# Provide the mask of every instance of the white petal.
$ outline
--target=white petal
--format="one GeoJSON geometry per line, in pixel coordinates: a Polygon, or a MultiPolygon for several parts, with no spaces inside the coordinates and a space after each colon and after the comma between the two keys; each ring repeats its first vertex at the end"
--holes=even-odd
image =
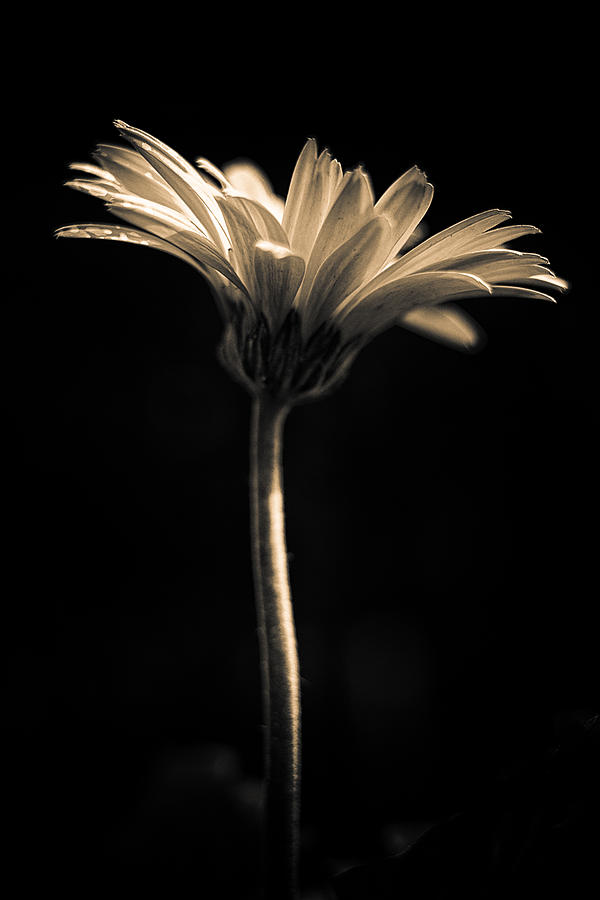
{"type": "Polygon", "coordinates": [[[201,263],[217,271],[243,292],[247,293],[246,288],[230,264],[215,247],[213,243],[196,229],[192,229],[189,224],[167,216],[158,217],[155,210],[142,204],[127,203],[129,204],[109,204],[110,211],[115,215],[131,223],[144,229],[173,244],[195,258],[201,263]]]}
{"type": "Polygon", "coordinates": [[[105,201],[107,207],[113,214],[130,221],[129,210],[136,211],[147,217],[143,227],[155,234],[162,236],[165,226],[168,231],[177,231],[190,232],[205,239],[208,237],[197,220],[184,205],[181,212],[174,207],[167,207],[155,202],[142,198],[137,195],[121,192],[122,188],[115,182],[108,182],[98,179],[93,181],[79,180],[69,181],[65,185],[89,194],[105,201]]]}
{"type": "Polygon", "coordinates": [[[543,273],[532,276],[531,282],[538,282],[542,284],[542,286],[550,286],[561,291],[566,291],[570,289],[570,282],[555,275],[548,270],[543,273]]]}
{"type": "MultiPolygon", "coordinates": [[[[500,283],[525,283],[532,279],[543,281],[547,286],[551,286],[559,290],[564,290],[568,288],[568,283],[562,279],[558,278],[546,265],[549,261],[544,257],[535,253],[524,253],[507,249],[495,249],[493,250],[484,250],[459,256],[452,259],[451,263],[452,269],[470,272],[482,278],[491,284],[500,283]]],[[[445,269],[449,262],[445,261],[429,268],[428,271],[445,269]]]]}
{"type": "Polygon", "coordinates": [[[492,289],[486,282],[469,273],[451,272],[430,272],[413,274],[384,285],[371,292],[342,313],[342,328],[347,335],[374,334],[391,325],[402,314],[415,307],[427,307],[458,298],[487,295],[491,294],[492,289]]]}
{"type": "Polygon", "coordinates": [[[218,200],[231,240],[231,260],[234,268],[248,288],[250,294],[254,296],[256,291],[254,261],[255,247],[258,242],[264,239],[253,220],[247,213],[239,199],[223,195],[218,200]]]}
{"type": "Polygon", "coordinates": [[[387,218],[378,216],[368,222],[324,260],[315,277],[303,314],[303,321],[308,329],[316,328],[322,320],[335,315],[353,293],[379,269],[387,254],[390,238],[390,228],[387,218]]]}
{"type": "MultiPolygon", "coordinates": [[[[170,161],[173,167],[189,174],[197,174],[189,162],[168,145],[147,132],[129,125],[121,120],[115,120],[114,124],[121,134],[133,143],[136,148],[138,144],[147,144],[148,148],[160,154],[170,161]]],[[[152,164],[151,160],[148,161],[152,164]]]]}
{"type": "Polygon", "coordinates": [[[361,170],[355,170],[346,177],[343,185],[329,211],[314,243],[307,265],[305,278],[297,302],[299,308],[305,304],[318,269],[328,256],[365,225],[367,221],[373,217],[373,205],[369,184],[361,170]]]}
{"type": "Polygon", "coordinates": [[[399,278],[436,268],[440,268],[456,270],[455,259],[460,257],[460,252],[466,253],[469,249],[473,237],[510,215],[507,211],[489,210],[458,223],[434,235],[409,251],[384,269],[362,288],[355,300],[359,301],[367,295],[395,281],[399,278]]]}
{"type": "Polygon", "coordinates": [[[203,157],[198,157],[195,162],[198,168],[210,175],[219,185],[221,189],[225,189],[231,187],[231,184],[224,171],[221,170],[207,159],[203,157]]]}
{"type": "MultiPolygon", "coordinates": [[[[506,248],[489,249],[472,251],[452,257],[451,264],[452,268],[463,271],[473,271],[480,275],[478,269],[492,264],[499,263],[506,265],[523,263],[543,265],[549,263],[548,259],[536,253],[528,253],[506,248]]],[[[426,271],[448,269],[448,260],[442,260],[427,266],[426,271]]]]}
{"type": "Polygon", "coordinates": [[[341,169],[339,163],[332,159],[328,151],[324,151],[316,158],[316,143],[312,139],[307,142],[296,164],[286,202],[282,224],[288,236],[291,248],[307,260],[320,227],[335,197],[339,187],[341,178],[341,169]]]}
{"type": "Polygon", "coordinates": [[[401,249],[401,255],[406,253],[410,249],[416,245],[424,241],[427,235],[429,230],[425,222],[421,221],[419,225],[415,229],[409,236],[401,249]]]}
{"type": "Polygon", "coordinates": [[[542,299],[556,304],[555,298],[543,292],[523,287],[518,287],[511,285],[503,285],[495,284],[492,288],[492,292],[494,296],[534,299],[542,299]]]}
{"type": "Polygon", "coordinates": [[[133,145],[177,194],[205,229],[215,244],[225,249],[228,242],[228,236],[214,196],[214,192],[186,160],[165,144],[147,133],[119,121],[115,123],[124,137],[133,145]]]}
{"type": "Polygon", "coordinates": [[[547,285],[559,290],[565,290],[569,287],[567,282],[557,277],[547,266],[548,260],[537,253],[523,253],[505,248],[503,249],[484,250],[455,257],[450,261],[444,261],[427,268],[427,271],[455,269],[461,271],[467,271],[480,277],[491,284],[526,283],[533,279],[542,281],[547,285]]]}
{"type": "Polygon", "coordinates": [[[262,205],[281,223],[283,217],[284,203],[283,199],[275,194],[269,180],[263,171],[249,160],[236,160],[227,164],[223,170],[224,174],[233,188],[262,205]]]}
{"type": "Polygon", "coordinates": [[[106,199],[107,208],[114,214],[118,214],[120,209],[136,209],[143,213],[150,221],[154,220],[157,226],[164,224],[168,227],[177,230],[188,231],[201,236],[206,240],[210,240],[195,219],[189,215],[188,211],[181,213],[177,210],[133,195],[125,194],[110,193],[106,199]]]}
{"type": "Polygon", "coordinates": [[[295,165],[286,199],[282,224],[290,239],[293,237],[301,210],[306,204],[306,199],[312,180],[317,157],[317,148],[316,141],[310,137],[306,142],[295,165]]]}
{"type": "Polygon", "coordinates": [[[557,288],[563,283],[554,276],[548,269],[543,266],[532,264],[525,261],[509,260],[506,262],[498,261],[468,269],[491,284],[512,283],[524,283],[535,277],[542,278],[547,277],[549,285],[554,281],[557,288]]]}
{"type": "Polygon", "coordinates": [[[472,351],[481,347],[485,341],[485,335],[480,327],[465,311],[450,303],[445,303],[432,307],[420,307],[412,309],[398,317],[397,324],[422,336],[458,350],[472,351]]]}
{"type": "Polygon", "coordinates": [[[425,174],[415,166],[409,170],[390,186],[375,205],[375,212],[386,216],[390,222],[392,230],[392,245],[388,256],[394,256],[400,251],[416,228],[428,209],[433,195],[433,186],[427,182],[425,174]]]}
{"type": "Polygon", "coordinates": [[[493,229],[472,239],[469,244],[470,251],[476,251],[503,247],[503,245],[522,236],[541,233],[539,228],[532,225],[512,225],[493,229]]]}
{"type": "Polygon", "coordinates": [[[268,209],[252,198],[233,195],[225,191],[226,202],[230,207],[234,207],[252,222],[261,239],[284,245],[289,246],[288,238],[280,223],[271,213],[268,209]]]}
{"type": "Polygon", "coordinates": [[[71,238],[88,238],[118,241],[142,246],[146,246],[163,251],[186,262],[204,274],[205,270],[193,257],[168,242],[148,233],[136,229],[113,225],[107,225],[103,223],[87,223],[81,224],[64,226],[56,230],[55,235],[58,238],[66,237],[71,238]]]}
{"type": "Polygon", "coordinates": [[[80,171],[90,175],[96,176],[103,180],[110,180],[114,182],[115,180],[114,176],[109,172],[101,167],[90,163],[72,163],[68,165],[70,169],[80,171]]]}
{"type": "Polygon", "coordinates": [[[423,269],[442,260],[449,260],[458,255],[469,251],[474,240],[501,222],[509,218],[511,214],[507,211],[492,209],[468,218],[432,236],[412,249],[386,270],[389,276],[394,268],[394,276],[401,274],[408,275],[423,269]]]}
{"type": "Polygon", "coordinates": [[[81,179],[73,179],[64,183],[64,186],[74,189],[100,199],[107,199],[115,195],[115,191],[120,189],[116,182],[106,179],[97,178],[93,180],[81,179]]]}
{"type": "Polygon", "coordinates": [[[291,306],[304,274],[305,264],[302,258],[292,253],[287,247],[267,241],[260,241],[256,243],[254,255],[255,278],[257,289],[257,296],[260,298],[263,310],[274,328],[280,324],[291,306]]]}
{"type": "Polygon", "coordinates": [[[121,185],[125,192],[134,194],[142,198],[146,199],[187,212],[187,208],[178,195],[164,180],[143,156],[135,150],[108,144],[99,144],[93,155],[109,176],[113,178],[121,185]]]}
{"type": "MultiPolygon", "coordinates": [[[[207,267],[218,272],[245,294],[247,294],[246,288],[229,265],[217,252],[211,243],[199,235],[174,230],[170,232],[165,226],[161,235],[133,228],[92,223],[62,227],[55,232],[57,237],[92,238],[133,243],[162,250],[193,265],[205,275],[207,267]]],[[[143,207],[138,210],[118,210],[121,217],[142,229],[156,225],[156,221],[144,214],[143,207]]]]}
{"type": "Polygon", "coordinates": [[[158,222],[165,221],[169,224],[178,223],[179,227],[197,231],[202,231],[201,227],[185,206],[180,210],[171,206],[166,206],[156,202],[128,192],[116,181],[76,179],[65,183],[65,185],[104,200],[113,212],[118,207],[143,207],[147,214],[156,218],[158,222]]]}
{"type": "Polygon", "coordinates": [[[327,215],[319,232],[311,257],[311,263],[316,261],[320,264],[322,260],[352,235],[358,231],[374,213],[372,192],[368,178],[360,168],[349,173],[344,184],[339,191],[327,215]]]}

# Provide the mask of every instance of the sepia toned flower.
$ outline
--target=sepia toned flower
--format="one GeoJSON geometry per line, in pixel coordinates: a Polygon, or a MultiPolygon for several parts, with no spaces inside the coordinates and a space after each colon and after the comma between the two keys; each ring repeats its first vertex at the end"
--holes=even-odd
{"type": "Polygon", "coordinates": [[[290,402],[316,396],[338,383],[363,345],[395,323],[459,349],[473,350],[480,342],[481,330],[455,302],[474,297],[503,296],[553,300],[548,290],[564,290],[568,285],[548,268],[548,260],[536,253],[523,253],[507,247],[516,238],[540,232],[535,226],[505,224],[512,216],[505,210],[493,209],[474,215],[414,245],[421,222],[431,203],[433,188],[420,168],[410,168],[376,200],[368,174],[361,166],[346,172],[328,150],[318,151],[315,139],[307,140],[298,158],[285,201],[274,194],[268,178],[251,162],[239,160],[219,169],[201,157],[194,167],[164,143],[145,132],[117,120],[116,127],[129,146],[100,144],[94,153],[95,163],[70,166],[82,174],[66,184],[100,199],[126,225],[80,224],[58,228],[57,236],[121,241],[160,249],[193,265],[207,279],[226,324],[220,353],[225,366],[254,394],[266,393],[290,402]]]}

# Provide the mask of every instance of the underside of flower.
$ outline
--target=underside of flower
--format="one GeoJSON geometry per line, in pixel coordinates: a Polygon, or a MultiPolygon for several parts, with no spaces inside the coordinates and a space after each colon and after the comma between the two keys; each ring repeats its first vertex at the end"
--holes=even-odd
{"type": "Polygon", "coordinates": [[[103,200],[110,211],[127,225],[85,224],[60,227],[57,236],[114,240],[162,249],[196,267],[208,282],[226,325],[220,354],[225,366],[254,393],[266,392],[290,402],[315,396],[336,385],[361,347],[379,333],[395,323],[458,349],[473,350],[482,334],[470,317],[453,302],[474,297],[495,295],[553,300],[547,289],[564,290],[568,285],[548,268],[548,260],[538,254],[518,252],[506,246],[515,239],[539,231],[534,225],[504,225],[510,218],[508,211],[493,209],[474,215],[420,242],[422,223],[434,190],[417,166],[407,171],[376,201],[367,173],[361,167],[345,172],[327,150],[318,153],[315,140],[308,139],[296,164],[285,201],[274,193],[265,175],[251,163],[237,160],[220,170],[203,158],[193,166],[155,137],[119,121],[114,124],[130,146],[98,145],[93,162],[71,165],[83,174],[66,184],[103,200]]]}
{"type": "Polygon", "coordinates": [[[274,398],[284,400],[307,400],[333,390],[345,376],[360,346],[358,340],[343,341],[341,329],[330,323],[324,323],[306,338],[303,334],[301,316],[295,308],[290,309],[280,326],[274,330],[264,316],[249,319],[239,307],[232,307],[230,321],[226,326],[220,349],[221,360],[232,376],[246,386],[251,393],[265,392],[274,398]]]}

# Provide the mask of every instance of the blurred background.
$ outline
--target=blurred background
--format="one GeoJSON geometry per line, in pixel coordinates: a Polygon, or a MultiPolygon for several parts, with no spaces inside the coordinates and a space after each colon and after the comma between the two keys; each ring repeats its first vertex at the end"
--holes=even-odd
{"type": "MultiPolygon", "coordinates": [[[[88,161],[96,143],[116,141],[115,116],[153,133],[191,160],[201,154],[218,165],[240,156],[258,161],[283,196],[303,140],[312,135],[347,167],[365,164],[378,194],[415,162],[437,188],[426,222],[430,234],[489,207],[509,208],[516,223],[537,224],[544,233],[514,245],[543,253],[574,287],[558,304],[500,299],[467,303],[489,338],[481,354],[462,355],[397,328],[363,350],[345,384],[332,397],[293,410],[286,427],[285,480],[290,567],[303,681],[303,897],[326,898],[335,872],[398,852],[433,823],[470,807],[497,776],[536,758],[553,744],[557,715],[598,706],[598,669],[593,600],[595,489],[589,252],[585,250],[587,134],[570,93],[548,78],[515,103],[519,79],[483,84],[454,69],[451,85],[439,70],[440,91],[417,78],[416,91],[346,92],[346,105],[330,103],[332,90],[290,87],[284,101],[242,78],[232,101],[134,83],[132,91],[87,95],[87,84],[69,80],[35,97],[34,124],[27,136],[34,194],[25,216],[32,252],[19,265],[19,283],[6,308],[7,512],[3,727],[5,805],[24,879],[60,886],[63,897],[86,896],[115,884],[147,890],[165,884],[172,896],[257,897],[257,844],[262,761],[260,691],[247,525],[249,399],[215,359],[222,324],[206,286],[194,270],[160,253],[108,243],[52,240],[52,229],[67,223],[109,221],[100,202],[63,188],[69,161],[88,161]]],[[[329,77],[352,86],[359,77],[351,65],[329,77]]]]}

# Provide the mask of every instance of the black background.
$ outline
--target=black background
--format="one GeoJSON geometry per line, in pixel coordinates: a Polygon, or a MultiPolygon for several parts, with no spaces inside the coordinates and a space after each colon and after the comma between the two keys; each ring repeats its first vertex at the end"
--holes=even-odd
{"type": "Polygon", "coordinates": [[[57,75],[25,94],[10,127],[20,149],[21,214],[16,287],[6,301],[7,416],[7,593],[3,606],[6,673],[3,713],[7,815],[23,877],[80,898],[109,885],[168,885],[171,896],[204,896],[200,887],[220,878],[219,896],[253,897],[261,762],[260,696],[247,527],[248,398],[220,367],[214,354],[222,326],[212,300],[198,273],[163,254],[102,242],[54,241],[51,231],[62,224],[109,220],[100,202],[63,188],[69,161],[87,161],[97,141],[115,141],[115,116],[151,132],[191,159],[202,154],[218,165],[241,155],[259,162],[283,196],[303,140],[312,134],[347,167],[364,163],[379,194],[414,162],[424,168],[437,191],[426,220],[430,233],[489,207],[509,208],[518,223],[537,224],[544,232],[517,245],[543,253],[573,289],[556,304],[498,299],[467,304],[489,337],[481,354],[462,355],[396,328],[378,338],[359,356],[346,383],[332,397],[293,410],[286,428],[285,463],[288,545],[301,661],[304,717],[303,881],[316,889],[342,866],[384,857],[428,824],[468,806],[492,778],[550,745],[558,712],[599,706],[594,629],[595,461],[591,270],[594,250],[588,248],[595,169],[588,143],[587,73],[576,60],[564,74],[572,35],[531,22],[494,47],[473,38],[441,55],[402,56],[408,32],[383,54],[385,69],[361,56],[358,35],[343,63],[331,61],[322,42],[293,58],[280,50],[270,66],[246,44],[238,58],[226,41],[219,66],[203,60],[193,81],[156,58],[118,52],[93,79],[85,66],[85,44],[55,44],[57,75]],[[312,71],[311,81],[288,75],[300,62],[312,71]]]}

